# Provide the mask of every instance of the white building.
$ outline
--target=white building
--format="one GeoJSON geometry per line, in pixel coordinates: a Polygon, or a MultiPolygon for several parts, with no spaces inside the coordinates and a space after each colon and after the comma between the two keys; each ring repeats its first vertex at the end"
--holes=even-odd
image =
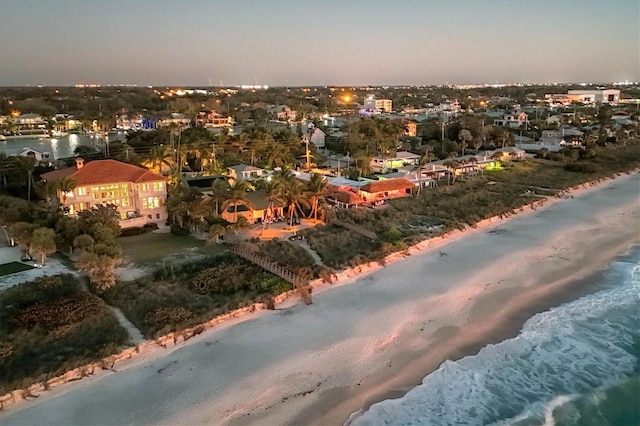
{"type": "Polygon", "coordinates": [[[27,147],[22,152],[18,154],[18,156],[25,157],[29,157],[34,158],[37,163],[44,162],[49,162],[53,161],[53,158],[49,152],[42,152],[31,149],[27,147]]]}
{"type": "Polygon", "coordinates": [[[250,165],[240,164],[241,165],[231,166],[227,168],[228,174],[230,178],[235,181],[247,180],[251,180],[256,179],[263,175],[264,170],[250,165]]]}
{"type": "Polygon", "coordinates": [[[524,124],[528,123],[528,115],[524,112],[515,112],[517,113],[507,114],[503,115],[502,118],[494,120],[494,125],[499,126],[514,128],[518,128],[524,124]]]}
{"type": "Polygon", "coordinates": [[[615,104],[619,102],[620,98],[620,90],[616,89],[593,89],[589,90],[569,90],[567,94],[546,94],[545,99],[550,102],[567,105],[573,102],[578,102],[587,104],[594,103],[615,104]]]}
{"type": "Polygon", "coordinates": [[[620,90],[614,89],[603,89],[601,90],[569,90],[567,94],[571,97],[577,97],[581,102],[588,103],[618,103],[620,96],[620,90]]]}
{"type": "Polygon", "coordinates": [[[396,152],[394,157],[389,157],[385,158],[381,157],[374,157],[371,159],[370,166],[373,171],[379,173],[387,173],[389,170],[396,169],[409,165],[416,166],[419,162],[420,156],[411,152],[403,151],[396,152]]]}
{"type": "Polygon", "coordinates": [[[297,116],[297,111],[293,110],[287,105],[276,105],[278,106],[269,107],[266,112],[271,115],[280,121],[295,121],[297,116]]]}
{"type": "Polygon", "coordinates": [[[366,109],[383,111],[388,113],[392,113],[392,101],[389,99],[377,99],[372,95],[365,99],[363,107],[366,109]]]}

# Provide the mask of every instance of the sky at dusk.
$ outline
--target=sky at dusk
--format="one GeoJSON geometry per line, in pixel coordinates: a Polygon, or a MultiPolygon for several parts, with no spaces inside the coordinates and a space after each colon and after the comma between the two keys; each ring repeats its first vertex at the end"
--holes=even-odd
{"type": "Polygon", "coordinates": [[[29,85],[70,85],[81,83],[193,86],[259,84],[272,86],[445,84],[527,82],[640,81],[640,8],[638,0],[471,1],[401,0],[396,1],[336,0],[233,0],[131,1],[121,0],[0,0],[0,86],[29,85]]]}

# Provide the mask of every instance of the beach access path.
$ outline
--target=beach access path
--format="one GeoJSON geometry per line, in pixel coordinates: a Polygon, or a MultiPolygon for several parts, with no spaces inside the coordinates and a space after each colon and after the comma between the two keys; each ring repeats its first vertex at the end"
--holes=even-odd
{"type": "Polygon", "coordinates": [[[529,317],[587,291],[576,287],[575,283],[602,268],[630,244],[640,242],[640,174],[622,176],[592,188],[573,192],[574,198],[560,200],[538,209],[434,241],[429,248],[397,261],[314,291],[314,305],[306,306],[295,299],[273,311],[259,311],[207,331],[176,348],[149,353],[118,366],[117,371],[102,373],[42,394],[38,399],[15,404],[0,414],[0,424],[118,425],[129,424],[197,425],[202,424],[343,424],[350,414],[380,400],[406,391],[447,358],[456,359],[475,352],[484,345],[514,335],[529,317]]]}

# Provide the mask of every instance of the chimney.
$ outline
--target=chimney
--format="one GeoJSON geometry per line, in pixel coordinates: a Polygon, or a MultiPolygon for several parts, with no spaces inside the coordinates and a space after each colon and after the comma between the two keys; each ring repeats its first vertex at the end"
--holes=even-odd
{"type": "Polygon", "coordinates": [[[76,158],[76,169],[81,169],[84,165],[84,161],[83,159],[79,157],[80,158],[76,158]]]}

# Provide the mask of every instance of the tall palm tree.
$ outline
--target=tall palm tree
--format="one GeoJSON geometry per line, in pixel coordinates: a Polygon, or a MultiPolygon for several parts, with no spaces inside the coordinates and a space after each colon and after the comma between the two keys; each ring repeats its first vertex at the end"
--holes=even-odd
{"type": "Polygon", "coordinates": [[[67,195],[76,188],[76,183],[70,176],[65,176],[56,182],[56,189],[61,192],[62,198],[62,204],[66,203],[67,195]]]}
{"type": "Polygon", "coordinates": [[[276,178],[269,181],[265,181],[264,188],[268,202],[268,217],[263,220],[263,230],[267,227],[273,214],[276,205],[280,205],[284,204],[283,196],[283,192],[284,186],[281,179],[276,178]]]}
{"type": "Polygon", "coordinates": [[[309,216],[310,218],[313,214],[314,219],[317,220],[318,208],[320,198],[326,193],[328,183],[326,178],[322,175],[318,173],[312,173],[309,181],[307,184],[307,189],[305,193],[306,196],[310,202],[311,206],[311,210],[309,216]]]}
{"type": "Polygon", "coordinates": [[[145,165],[151,170],[157,173],[161,174],[164,167],[171,168],[175,164],[174,155],[167,147],[161,146],[152,148],[146,158],[145,165]]]}
{"type": "Polygon", "coordinates": [[[430,153],[431,148],[428,148],[424,155],[422,155],[418,163],[419,185],[417,193],[419,195],[422,188],[422,173],[423,169],[426,164],[430,164],[433,159],[435,159],[435,155],[431,152],[430,153]]]}
{"type": "Polygon", "coordinates": [[[220,179],[215,179],[212,184],[211,191],[212,195],[206,199],[205,198],[205,203],[210,204],[214,204],[214,217],[218,217],[220,212],[220,205],[224,203],[227,198],[229,193],[230,187],[226,180],[220,179]]]}
{"type": "Polygon", "coordinates": [[[452,158],[443,163],[443,165],[449,169],[448,179],[448,183],[452,185],[455,181],[456,177],[456,170],[460,163],[456,160],[452,158]]]}
{"type": "Polygon", "coordinates": [[[31,190],[33,182],[33,173],[35,169],[36,163],[36,159],[30,156],[25,157],[19,156],[21,157],[17,157],[18,163],[21,168],[27,175],[27,185],[28,189],[27,193],[28,197],[28,201],[31,201],[31,190]]]}
{"type": "Polygon", "coordinates": [[[229,190],[225,199],[221,206],[222,212],[232,206],[234,207],[234,222],[238,221],[237,211],[240,204],[250,205],[250,201],[247,197],[247,192],[250,186],[248,181],[239,181],[229,190]]]}
{"type": "Polygon", "coordinates": [[[308,206],[309,204],[308,198],[304,192],[304,184],[299,180],[295,178],[290,179],[283,179],[282,182],[283,186],[282,195],[283,199],[288,207],[288,213],[290,218],[289,223],[293,227],[294,217],[299,217],[299,212],[301,213],[303,209],[303,206],[308,206]]]}
{"type": "Polygon", "coordinates": [[[264,161],[266,162],[267,166],[271,168],[284,166],[287,162],[288,155],[285,151],[284,147],[279,145],[274,142],[272,142],[264,147],[264,161]]]}
{"type": "Polygon", "coordinates": [[[501,132],[499,139],[501,143],[501,147],[504,148],[510,140],[510,133],[506,130],[505,130],[501,132]]]}
{"type": "Polygon", "coordinates": [[[468,143],[473,139],[473,137],[471,133],[468,129],[461,129],[458,135],[458,139],[460,140],[461,144],[461,155],[464,156],[464,153],[468,143]]]}

